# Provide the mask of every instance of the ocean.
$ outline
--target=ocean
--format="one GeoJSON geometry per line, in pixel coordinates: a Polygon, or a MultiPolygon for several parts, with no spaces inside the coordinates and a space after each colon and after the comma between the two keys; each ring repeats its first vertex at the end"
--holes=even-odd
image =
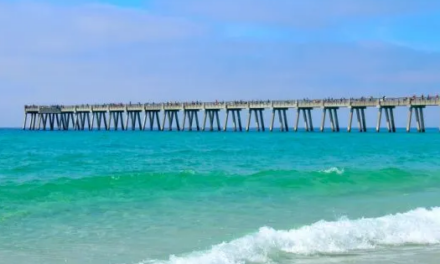
{"type": "Polygon", "coordinates": [[[112,132],[38,132],[4,129],[0,133],[0,264],[29,263],[34,264],[244,264],[337,263],[440,263],[440,134],[437,129],[429,129],[426,134],[406,133],[401,129],[396,133],[300,133],[168,132],[112,132]]]}

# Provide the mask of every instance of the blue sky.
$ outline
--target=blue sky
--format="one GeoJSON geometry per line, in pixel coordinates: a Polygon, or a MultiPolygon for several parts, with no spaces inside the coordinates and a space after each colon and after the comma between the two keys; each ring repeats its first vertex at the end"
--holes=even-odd
{"type": "MultiPolygon", "coordinates": [[[[47,0],[0,0],[0,91],[0,126],[20,126],[23,104],[89,103],[144,101],[191,100],[268,99],[373,96],[405,96],[415,94],[440,94],[440,1],[432,0],[167,0],[116,0],[98,1],[76,0],[63,1],[47,0]]],[[[437,125],[438,116],[430,115],[428,125],[437,125]]],[[[403,116],[398,123],[403,126],[403,116]]]]}

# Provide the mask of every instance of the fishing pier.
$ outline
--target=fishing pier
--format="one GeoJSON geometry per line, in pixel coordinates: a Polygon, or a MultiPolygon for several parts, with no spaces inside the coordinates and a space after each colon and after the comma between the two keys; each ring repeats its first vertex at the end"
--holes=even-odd
{"type": "Polygon", "coordinates": [[[338,113],[340,108],[349,108],[347,131],[351,133],[354,119],[357,121],[359,132],[367,132],[365,111],[369,108],[377,108],[377,120],[376,131],[380,132],[384,119],[388,132],[396,132],[394,109],[398,107],[404,107],[408,109],[408,113],[406,131],[411,132],[413,116],[419,133],[425,132],[424,109],[427,107],[440,106],[440,99],[436,97],[410,97],[406,98],[375,98],[308,100],[264,101],[205,102],[161,103],[131,104],[79,105],[67,106],[39,106],[35,105],[25,106],[23,130],[74,130],[79,131],[90,130],[145,130],[172,131],[175,127],[177,131],[227,131],[232,128],[233,131],[249,131],[251,122],[255,122],[255,130],[263,132],[267,130],[266,124],[263,115],[263,111],[271,111],[271,118],[269,123],[268,130],[273,132],[275,123],[279,123],[279,129],[284,132],[293,131],[298,131],[300,120],[303,119],[305,131],[311,132],[315,131],[311,112],[318,110],[323,112],[319,129],[323,133],[328,118],[332,132],[340,132],[340,125],[338,113]],[[293,127],[289,126],[289,112],[294,112],[293,127]],[[224,120],[220,120],[220,112],[224,112],[224,120]],[[242,112],[245,112],[246,120],[242,120],[242,112]],[[232,127],[228,127],[228,121],[232,119],[232,127]]]}

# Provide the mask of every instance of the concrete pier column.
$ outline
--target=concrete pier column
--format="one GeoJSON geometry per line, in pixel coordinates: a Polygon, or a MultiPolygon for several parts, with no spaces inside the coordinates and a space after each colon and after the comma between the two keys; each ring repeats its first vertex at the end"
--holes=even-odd
{"type": "Polygon", "coordinates": [[[284,124],[283,116],[281,112],[283,110],[279,109],[276,111],[278,112],[280,127],[281,132],[284,132],[285,125],[284,124]]]}
{"type": "Polygon", "coordinates": [[[29,130],[34,130],[32,129],[33,125],[34,119],[34,114],[32,113],[31,112],[30,117],[29,130]]]}
{"type": "Polygon", "coordinates": [[[295,109],[297,110],[296,113],[296,118],[294,130],[296,133],[298,130],[300,115],[300,110],[299,108],[295,109]]]}
{"type": "Polygon", "coordinates": [[[37,130],[40,130],[41,126],[41,120],[42,122],[41,118],[42,120],[42,114],[38,114],[38,125],[37,123],[38,127],[37,125],[37,130]]]}
{"type": "Polygon", "coordinates": [[[161,124],[161,131],[164,131],[165,127],[166,120],[168,113],[166,110],[163,112],[162,126],[161,124]]]}
{"type": "Polygon", "coordinates": [[[230,114],[232,114],[233,126],[233,131],[236,132],[237,132],[237,127],[236,116],[236,112],[235,110],[230,114]]]}
{"type": "Polygon", "coordinates": [[[417,130],[420,134],[421,130],[421,125],[419,112],[419,108],[417,107],[413,110],[415,110],[416,121],[417,125],[417,130]]]}
{"type": "Polygon", "coordinates": [[[127,111],[126,114],[127,116],[125,122],[126,120],[125,125],[125,126],[127,129],[128,130],[130,118],[132,122],[132,126],[133,124],[133,112],[129,111],[127,111]]]}
{"type": "Polygon", "coordinates": [[[61,117],[60,119],[62,127],[62,130],[66,130],[66,117],[65,113],[61,113],[61,117]]]}
{"type": "MultiPolygon", "coordinates": [[[[148,114],[150,129],[150,131],[153,131],[154,127],[154,123],[156,122],[156,112],[149,111],[148,114]]],[[[160,127],[160,121],[158,116],[157,119],[157,124],[159,132],[161,130],[160,127]]],[[[146,126],[145,129],[146,131],[146,126]]]]}
{"type": "Polygon", "coordinates": [[[62,129],[60,121],[60,118],[61,114],[56,114],[56,119],[58,130],[61,130],[62,129]]]}
{"type": "Polygon", "coordinates": [[[32,112],[30,115],[29,130],[33,130],[32,127],[33,129],[34,115],[32,112]]]}
{"type": "Polygon", "coordinates": [[[366,118],[365,113],[365,108],[362,108],[361,110],[362,122],[363,128],[363,132],[367,132],[366,118]]]}
{"type": "Polygon", "coordinates": [[[209,111],[208,114],[210,127],[210,131],[213,131],[214,129],[214,120],[215,118],[214,113],[213,111],[209,111]]]}
{"type": "Polygon", "coordinates": [[[334,109],[334,116],[336,128],[336,132],[340,132],[340,129],[339,122],[337,109],[334,109]]]}
{"type": "Polygon", "coordinates": [[[314,132],[314,128],[313,121],[311,113],[311,109],[309,109],[307,110],[308,114],[309,128],[309,130],[312,132],[314,132]]]}
{"type": "MultiPolygon", "coordinates": [[[[102,112],[102,117],[104,125],[106,130],[110,130],[110,121],[107,121],[107,116],[108,112],[102,112]]],[[[110,119],[110,116],[109,117],[110,119]]]]}
{"type": "Polygon", "coordinates": [[[188,118],[188,131],[191,131],[192,129],[192,112],[190,112],[186,110],[184,110],[183,115],[182,131],[186,130],[185,129],[186,121],[188,118]]]}
{"type": "Polygon", "coordinates": [[[81,126],[81,130],[85,130],[86,125],[87,113],[82,113],[81,116],[82,114],[81,126]]]}
{"type": "Polygon", "coordinates": [[[116,112],[114,113],[115,117],[114,115],[114,119],[116,122],[116,127],[117,129],[115,130],[119,130],[119,124],[120,116],[118,112],[116,112]]]}
{"type": "Polygon", "coordinates": [[[96,119],[97,129],[100,130],[101,130],[101,121],[102,117],[100,112],[94,112],[93,115],[94,119],[96,119]]]}
{"type": "Polygon", "coordinates": [[[151,123],[151,117],[149,113],[150,112],[144,111],[144,117],[142,126],[142,130],[146,130],[146,126],[149,116],[150,118],[150,125],[151,123]]]}
{"type": "Polygon", "coordinates": [[[380,132],[381,126],[381,122],[383,109],[384,108],[380,107],[378,109],[378,116],[377,121],[376,132],[380,132]]]}
{"type": "Polygon", "coordinates": [[[221,128],[219,115],[219,111],[215,111],[216,119],[217,121],[217,125],[218,131],[221,131],[221,128]]]}
{"type": "Polygon", "coordinates": [[[30,117],[29,125],[28,129],[31,130],[32,130],[33,119],[33,115],[31,112],[30,117]]]}
{"type": "Polygon", "coordinates": [[[256,129],[259,133],[260,131],[260,125],[259,121],[258,110],[255,109],[253,110],[255,119],[256,127],[256,129]]]}
{"type": "Polygon", "coordinates": [[[74,121],[74,130],[79,131],[80,129],[81,115],[82,114],[75,111],[75,113],[74,113],[72,118],[74,121]]]}
{"type": "Polygon", "coordinates": [[[363,132],[363,129],[362,124],[363,124],[360,112],[360,109],[358,108],[354,109],[356,110],[356,112],[358,123],[359,131],[362,132],[363,132]]]}
{"type": "Polygon", "coordinates": [[[276,111],[275,109],[272,109],[272,114],[270,126],[269,130],[272,132],[273,130],[274,123],[276,111]]]}
{"type": "Polygon", "coordinates": [[[214,124],[215,116],[215,112],[211,111],[210,113],[209,111],[210,131],[214,131],[214,124]]]}
{"type": "Polygon", "coordinates": [[[136,112],[138,121],[139,130],[141,130],[142,132],[143,128],[141,120],[141,113],[140,112],[136,112]]]}
{"type": "Polygon", "coordinates": [[[35,114],[35,116],[33,130],[38,130],[40,126],[39,123],[40,125],[40,114],[35,114]]]}
{"type": "Polygon", "coordinates": [[[198,116],[198,111],[195,111],[194,114],[195,115],[196,127],[197,131],[200,131],[200,126],[198,116]]]}
{"type": "Polygon", "coordinates": [[[224,125],[223,131],[227,131],[228,120],[229,116],[229,109],[226,109],[226,113],[224,125]]]}
{"type": "Polygon", "coordinates": [[[121,121],[121,126],[123,131],[128,129],[129,128],[125,126],[124,123],[124,112],[119,112],[120,117],[121,121]]]}
{"type": "Polygon", "coordinates": [[[420,115],[421,131],[422,133],[426,132],[424,118],[423,107],[420,107],[420,115]]]}
{"type": "Polygon", "coordinates": [[[93,130],[91,123],[90,114],[92,113],[88,112],[86,114],[88,129],[89,131],[93,130]]]}
{"type": "Polygon", "coordinates": [[[94,129],[95,121],[96,112],[91,111],[93,112],[91,112],[92,117],[91,124],[91,129],[89,130],[93,130],[94,129]]]}
{"type": "Polygon", "coordinates": [[[305,128],[306,132],[309,132],[310,131],[309,126],[308,118],[307,115],[307,111],[306,109],[302,109],[304,121],[305,123],[305,128]]]}
{"type": "Polygon", "coordinates": [[[392,108],[389,109],[390,113],[391,129],[394,134],[396,131],[396,129],[394,117],[394,109],[392,108]]]}
{"type": "MultiPolygon", "coordinates": [[[[202,127],[202,131],[205,131],[206,127],[206,125],[208,114],[207,110],[205,108],[203,122],[202,127]]],[[[210,112],[209,112],[211,127],[211,132],[212,130],[212,117],[210,112]]]]}
{"type": "Polygon", "coordinates": [[[322,132],[324,132],[325,127],[326,113],[327,109],[325,108],[323,108],[322,114],[322,118],[320,130],[322,132]]]}
{"type": "MultiPolygon", "coordinates": [[[[76,121],[74,113],[70,113],[68,114],[70,118],[68,119],[69,123],[71,121],[73,131],[74,130],[75,130],[76,121]]],[[[68,124],[68,128],[70,125],[71,124],[68,124]]]]}
{"type": "Polygon", "coordinates": [[[51,114],[43,114],[42,116],[42,120],[43,130],[47,130],[47,126],[48,116],[51,114]]]}
{"type": "Polygon", "coordinates": [[[261,127],[262,131],[265,132],[265,126],[263,114],[263,109],[260,109],[259,112],[261,127]]]}
{"type": "Polygon", "coordinates": [[[335,123],[333,114],[332,109],[328,109],[329,113],[329,116],[331,127],[332,132],[335,132],[335,123]]]}
{"type": "Polygon", "coordinates": [[[48,114],[48,118],[49,128],[50,131],[53,131],[54,125],[54,114],[48,114]]]}
{"type": "Polygon", "coordinates": [[[168,113],[169,123],[169,131],[172,131],[173,129],[174,117],[174,113],[173,111],[169,111],[168,113]]]}
{"type": "Polygon", "coordinates": [[[289,130],[287,115],[287,109],[283,109],[282,112],[283,112],[284,120],[285,131],[288,132],[289,130]]]}
{"type": "Polygon", "coordinates": [[[40,114],[41,116],[41,126],[39,128],[42,130],[46,130],[46,124],[45,120],[46,122],[46,116],[48,115],[44,114],[40,114]]]}
{"type": "Polygon", "coordinates": [[[114,125],[114,129],[115,131],[118,130],[119,124],[119,114],[116,112],[111,113],[113,114],[114,125]]]}
{"type": "Polygon", "coordinates": [[[155,111],[154,113],[153,111],[153,117],[155,116],[157,126],[159,131],[163,131],[164,127],[161,126],[160,122],[159,111],[155,111]]]}
{"type": "Polygon", "coordinates": [[[248,132],[250,127],[251,117],[252,112],[250,108],[248,111],[248,117],[246,129],[246,132],[248,132]]]}
{"type": "Polygon", "coordinates": [[[387,124],[388,132],[391,132],[392,130],[390,117],[389,108],[385,108],[386,120],[387,124]]]}
{"type": "Polygon", "coordinates": [[[353,117],[353,113],[354,109],[352,108],[350,108],[349,118],[348,123],[347,131],[350,133],[351,133],[352,127],[353,117]]]}
{"type": "Polygon", "coordinates": [[[26,130],[27,119],[28,113],[25,113],[25,115],[23,125],[23,130],[26,130]]]}
{"type": "Polygon", "coordinates": [[[238,110],[237,111],[238,127],[239,131],[242,132],[242,126],[241,115],[241,111],[240,109],[238,110]]]}
{"type": "Polygon", "coordinates": [[[174,111],[174,116],[176,121],[176,125],[177,131],[180,131],[181,129],[179,120],[178,111],[174,111]]]}
{"type": "Polygon", "coordinates": [[[108,112],[109,116],[109,119],[107,125],[108,123],[107,128],[107,130],[110,130],[111,128],[112,122],[114,117],[113,112],[108,111],[110,112],[108,112]]]}

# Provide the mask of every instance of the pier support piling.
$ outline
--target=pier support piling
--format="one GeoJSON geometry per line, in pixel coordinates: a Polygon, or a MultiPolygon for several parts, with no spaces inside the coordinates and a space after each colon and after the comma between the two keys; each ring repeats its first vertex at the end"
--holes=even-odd
{"type": "Polygon", "coordinates": [[[254,117],[256,125],[256,129],[258,132],[263,131],[263,132],[265,131],[265,127],[263,117],[263,110],[265,109],[255,108],[250,108],[248,111],[248,120],[246,128],[247,133],[248,132],[250,128],[250,123],[252,118],[252,114],[254,114],[254,117]]]}

